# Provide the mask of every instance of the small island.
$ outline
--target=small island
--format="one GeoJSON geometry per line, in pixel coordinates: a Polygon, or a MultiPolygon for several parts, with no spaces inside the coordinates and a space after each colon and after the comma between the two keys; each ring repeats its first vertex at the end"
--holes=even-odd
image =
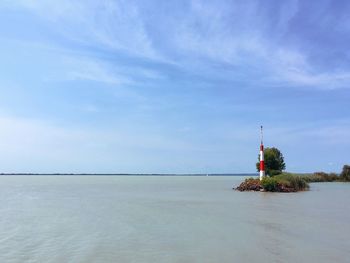
{"type": "Polygon", "coordinates": [[[272,177],[266,176],[262,181],[258,178],[248,178],[243,182],[235,189],[241,191],[257,191],[278,192],[294,192],[308,190],[309,186],[308,182],[301,176],[295,174],[287,173],[283,173],[272,177]]]}
{"type": "MultiPolygon", "coordinates": [[[[310,188],[309,183],[318,182],[350,182],[350,165],[344,165],[341,173],[339,174],[333,173],[317,172],[310,174],[298,174],[282,172],[285,168],[285,162],[282,153],[276,148],[266,148],[263,154],[265,155],[264,166],[267,175],[261,179],[251,177],[242,182],[238,187],[234,187],[235,190],[242,191],[253,191],[276,192],[286,192],[284,193],[292,192],[305,191],[310,188]]],[[[256,165],[258,172],[260,167],[259,161],[256,165]]],[[[258,158],[260,159],[260,154],[258,158]]]]}

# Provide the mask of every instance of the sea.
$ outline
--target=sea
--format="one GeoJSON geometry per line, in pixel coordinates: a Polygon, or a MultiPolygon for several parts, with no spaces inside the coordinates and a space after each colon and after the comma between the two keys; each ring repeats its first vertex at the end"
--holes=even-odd
{"type": "Polygon", "coordinates": [[[231,189],[247,177],[240,176],[43,176],[0,176],[0,262],[115,262],[184,263],[196,262],[200,263],[251,262],[350,262],[350,183],[312,183],[310,191],[291,193],[240,192],[231,189]]]}

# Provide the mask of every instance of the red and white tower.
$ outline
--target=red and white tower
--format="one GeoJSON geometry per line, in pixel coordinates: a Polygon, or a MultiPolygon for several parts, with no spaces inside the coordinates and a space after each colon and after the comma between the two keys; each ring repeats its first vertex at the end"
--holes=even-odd
{"type": "Polygon", "coordinates": [[[265,175],[264,158],[264,154],[263,137],[263,126],[261,126],[261,137],[260,154],[260,180],[262,180],[265,175]]]}

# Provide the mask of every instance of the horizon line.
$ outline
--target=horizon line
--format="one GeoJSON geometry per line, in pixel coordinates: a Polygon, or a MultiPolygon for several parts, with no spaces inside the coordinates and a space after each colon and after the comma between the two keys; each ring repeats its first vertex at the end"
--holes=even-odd
{"type": "Polygon", "coordinates": [[[259,173],[0,173],[0,177],[2,174],[3,176],[10,175],[48,175],[55,176],[53,175],[70,176],[80,175],[82,176],[87,175],[85,176],[94,175],[117,176],[221,176],[237,176],[241,175],[246,176],[252,175],[256,175],[259,173]]]}

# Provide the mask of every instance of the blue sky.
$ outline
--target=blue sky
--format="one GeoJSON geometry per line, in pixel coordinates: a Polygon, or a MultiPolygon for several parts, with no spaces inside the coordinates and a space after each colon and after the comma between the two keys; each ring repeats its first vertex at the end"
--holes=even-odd
{"type": "Polygon", "coordinates": [[[90,0],[78,1],[5,0],[0,2],[0,171],[5,172],[70,172],[199,173],[254,172],[259,149],[259,128],[262,123],[265,128],[265,145],[278,147],[284,154],[288,170],[297,172],[328,171],[340,171],[343,164],[350,163],[350,32],[350,1],[298,1],[294,0],[278,1],[189,1],[134,1],[90,0]]]}

